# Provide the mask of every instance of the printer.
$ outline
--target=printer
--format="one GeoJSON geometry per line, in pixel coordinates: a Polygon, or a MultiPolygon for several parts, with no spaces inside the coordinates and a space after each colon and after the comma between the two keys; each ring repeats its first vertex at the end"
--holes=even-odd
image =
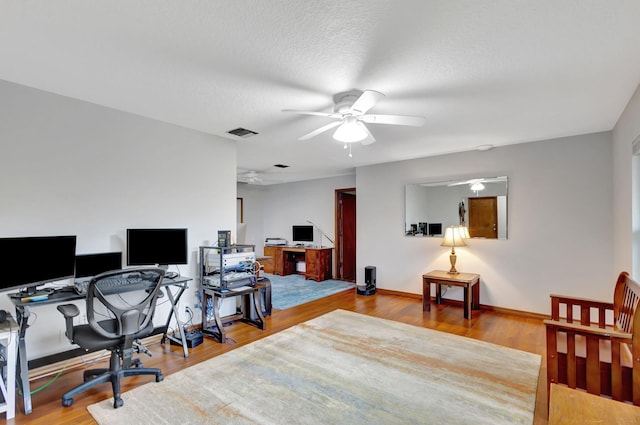
{"type": "Polygon", "coordinates": [[[265,245],[285,246],[287,243],[286,239],[280,238],[266,238],[265,241],[265,245]]]}

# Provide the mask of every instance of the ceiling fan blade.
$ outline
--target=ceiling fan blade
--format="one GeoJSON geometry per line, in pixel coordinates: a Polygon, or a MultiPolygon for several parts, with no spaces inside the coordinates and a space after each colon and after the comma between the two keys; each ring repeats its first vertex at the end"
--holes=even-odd
{"type": "Polygon", "coordinates": [[[366,138],[361,141],[361,144],[364,145],[369,145],[375,142],[376,140],[364,123],[362,126],[363,126],[367,133],[368,134],[366,138]]]}
{"type": "Polygon", "coordinates": [[[425,117],[416,116],[394,115],[370,115],[363,115],[357,118],[367,123],[380,124],[401,125],[419,127],[424,125],[426,121],[425,117]]]}
{"type": "Polygon", "coordinates": [[[304,115],[320,116],[325,117],[338,118],[342,118],[342,115],[337,113],[327,113],[321,112],[305,111],[289,109],[283,109],[282,112],[292,113],[304,115]]]}
{"type": "Polygon", "coordinates": [[[307,140],[316,136],[335,127],[336,127],[342,123],[342,121],[335,121],[331,123],[317,129],[305,135],[301,136],[298,140],[307,140]]]}
{"type": "Polygon", "coordinates": [[[379,92],[372,90],[365,90],[362,94],[354,103],[350,108],[356,115],[360,115],[365,113],[372,107],[382,98],[386,95],[379,92]]]}

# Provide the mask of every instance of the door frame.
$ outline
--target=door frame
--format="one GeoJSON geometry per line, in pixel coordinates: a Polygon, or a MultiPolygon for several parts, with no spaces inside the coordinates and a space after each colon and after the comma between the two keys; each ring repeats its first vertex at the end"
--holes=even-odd
{"type": "MultiPolygon", "coordinates": [[[[339,204],[341,195],[346,193],[356,195],[356,187],[351,188],[337,189],[335,191],[335,216],[334,220],[335,224],[335,254],[334,261],[336,273],[335,274],[335,279],[342,279],[342,269],[340,263],[340,259],[342,255],[343,247],[342,238],[340,237],[342,234],[342,221],[340,215],[340,204],[339,204]]],[[[356,246],[355,240],[352,246],[356,246]]],[[[355,263],[354,265],[354,270],[356,270],[355,263]]]]}

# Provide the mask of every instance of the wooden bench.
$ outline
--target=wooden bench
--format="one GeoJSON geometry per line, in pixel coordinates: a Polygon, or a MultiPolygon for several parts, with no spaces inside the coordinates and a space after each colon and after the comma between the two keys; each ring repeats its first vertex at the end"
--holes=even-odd
{"type": "Polygon", "coordinates": [[[551,386],[548,425],[579,425],[594,424],[609,425],[613,424],[640,425],[640,407],[602,397],[594,396],[583,391],[571,389],[564,386],[554,384],[551,386]]]}
{"type": "Polygon", "coordinates": [[[613,302],[607,302],[555,295],[551,295],[551,319],[545,319],[547,348],[547,395],[551,384],[564,384],[571,388],[583,389],[592,394],[611,397],[615,400],[631,402],[636,405],[640,405],[640,314],[638,307],[640,296],[640,285],[629,277],[625,271],[619,275],[614,291],[613,302]]]}

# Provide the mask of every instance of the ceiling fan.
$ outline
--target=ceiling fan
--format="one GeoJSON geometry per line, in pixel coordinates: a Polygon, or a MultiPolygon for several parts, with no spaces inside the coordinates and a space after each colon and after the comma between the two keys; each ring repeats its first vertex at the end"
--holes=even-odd
{"type": "Polygon", "coordinates": [[[262,176],[266,173],[266,169],[260,172],[253,170],[249,170],[245,172],[238,173],[237,177],[237,181],[241,183],[252,184],[263,184],[280,183],[276,180],[264,179],[262,176]]]}
{"type": "Polygon", "coordinates": [[[238,174],[237,179],[239,182],[251,184],[258,184],[263,182],[263,180],[258,174],[256,171],[249,171],[245,173],[238,174]]]}
{"type": "Polygon", "coordinates": [[[507,182],[507,176],[498,176],[500,177],[484,178],[476,178],[463,181],[459,181],[450,183],[446,186],[470,185],[470,186],[474,184],[481,183],[479,184],[488,183],[507,182]]]}
{"type": "Polygon", "coordinates": [[[300,137],[299,140],[307,140],[336,127],[333,138],[346,144],[361,141],[364,146],[376,141],[365,124],[381,124],[411,126],[419,127],[425,124],[425,118],[420,116],[392,115],[366,114],[385,94],[372,90],[352,90],[334,95],[334,113],[329,113],[286,109],[282,111],[305,115],[328,117],[337,120],[300,137]]]}

